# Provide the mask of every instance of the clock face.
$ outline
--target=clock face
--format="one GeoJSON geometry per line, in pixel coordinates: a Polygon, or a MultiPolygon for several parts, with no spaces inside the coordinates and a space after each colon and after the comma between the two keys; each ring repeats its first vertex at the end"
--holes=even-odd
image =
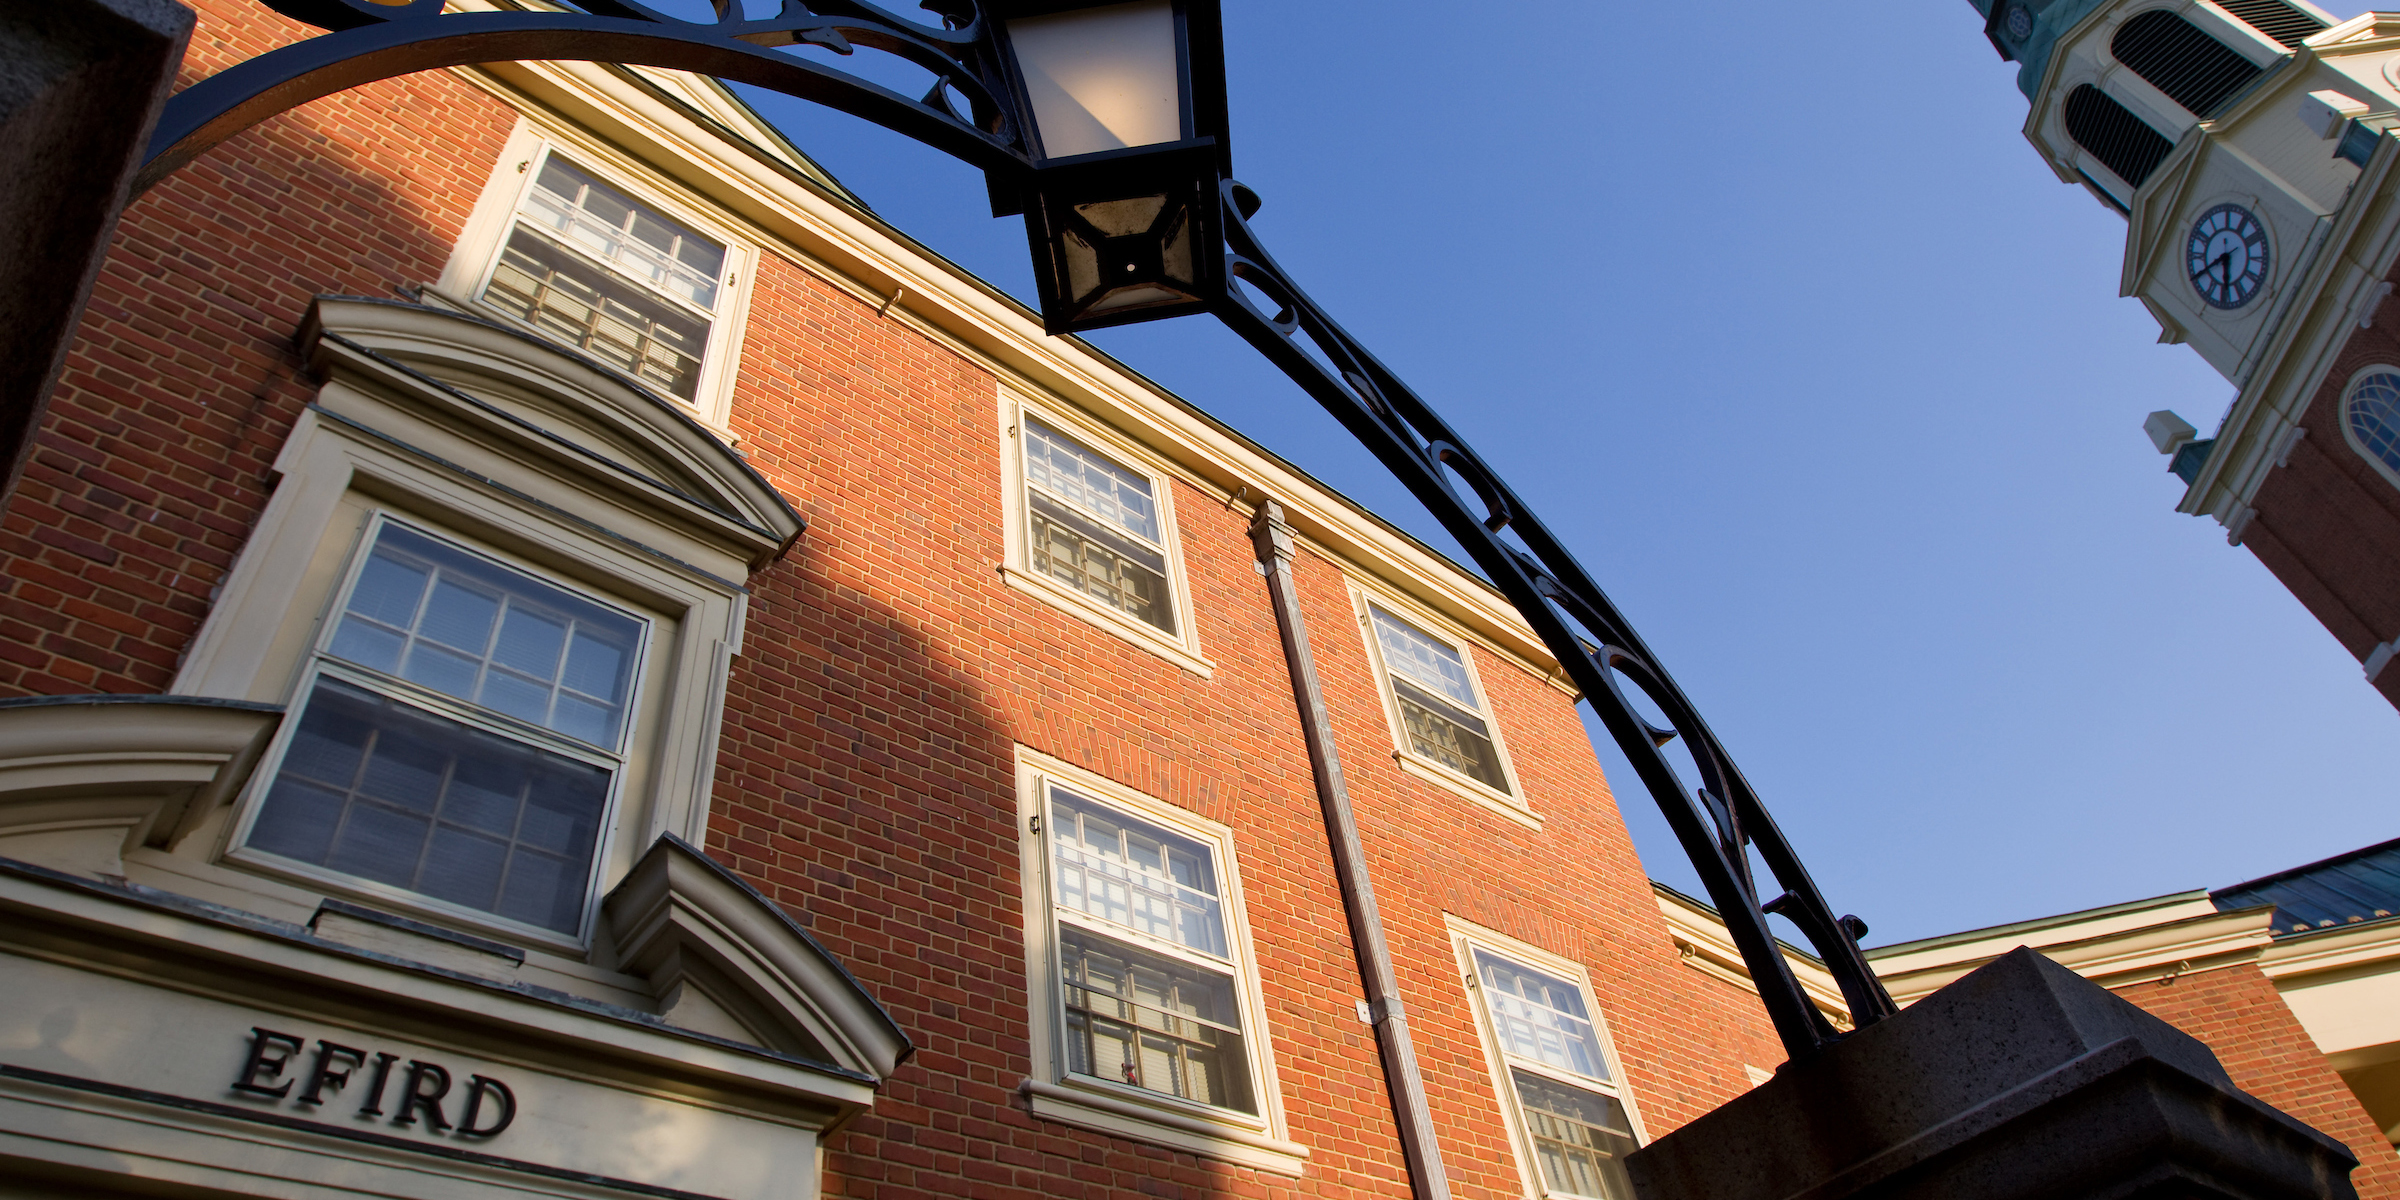
{"type": "Polygon", "coordinates": [[[2263,224],[2249,209],[2236,204],[2220,204],[2205,211],[2194,224],[2187,240],[2187,273],[2200,297],[2212,307],[2227,310],[2240,308],[2253,298],[2266,278],[2269,248],[2263,224]]]}
{"type": "Polygon", "coordinates": [[[2015,3],[2010,6],[2005,15],[2004,26],[2009,38],[2020,43],[2031,35],[2033,23],[2033,16],[2023,3],[2015,3]]]}

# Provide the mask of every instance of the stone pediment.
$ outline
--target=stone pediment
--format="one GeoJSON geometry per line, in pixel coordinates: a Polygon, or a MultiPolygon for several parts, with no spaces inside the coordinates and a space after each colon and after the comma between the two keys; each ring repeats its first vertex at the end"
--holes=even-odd
{"type": "MultiPolygon", "coordinates": [[[[467,314],[374,298],[319,296],[301,332],[299,341],[313,368],[329,378],[423,410],[445,429],[461,431],[503,454],[650,512],[736,555],[755,569],[780,556],[805,526],[793,507],[729,446],[675,403],[604,365],[533,334],[467,314]]],[[[338,396],[320,402],[342,415],[338,396]]]]}
{"type": "Polygon", "coordinates": [[[281,706],[180,696],[84,695],[0,701],[0,855],[85,877],[120,876],[123,853],[143,845],[168,846],[194,830],[245,782],[281,718],[281,706]]]}
{"type": "Polygon", "coordinates": [[[648,979],[662,1016],[671,1024],[837,1065],[882,1080],[914,1051],[910,1039],[841,964],[775,904],[689,843],[671,834],[662,836],[602,902],[623,970],[648,979]]]}
{"type": "Polygon", "coordinates": [[[2193,125],[2136,196],[2127,217],[2128,229],[2120,296],[2137,296],[2162,255],[2172,258],[2178,253],[2185,197],[2211,144],[2204,126],[2193,125]]]}

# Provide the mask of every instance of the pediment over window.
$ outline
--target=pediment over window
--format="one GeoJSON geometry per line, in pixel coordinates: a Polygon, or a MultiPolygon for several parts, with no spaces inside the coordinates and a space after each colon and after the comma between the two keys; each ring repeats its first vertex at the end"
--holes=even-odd
{"type": "Polygon", "coordinates": [[[194,829],[245,782],[281,718],[281,706],[179,696],[87,694],[0,702],[0,856],[89,877],[122,875],[122,853],[143,845],[167,846],[194,829]]]}
{"type": "Polygon", "coordinates": [[[842,1066],[882,1081],[914,1051],[906,1034],[836,959],[772,902],[686,841],[670,834],[661,837],[602,903],[623,969],[649,980],[661,1014],[668,1023],[842,1066]]]}
{"type": "MultiPolygon", "coordinates": [[[[536,336],[468,315],[394,301],[320,295],[302,329],[299,340],[315,371],[379,399],[413,407],[438,428],[467,435],[504,456],[641,510],[757,568],[779,556],[805,527],[794,508],[727,444],[676,404],[598,363],[536,336]]],[[[330,391],[319,403],[344,418],[342,394],[330,391]]]]}

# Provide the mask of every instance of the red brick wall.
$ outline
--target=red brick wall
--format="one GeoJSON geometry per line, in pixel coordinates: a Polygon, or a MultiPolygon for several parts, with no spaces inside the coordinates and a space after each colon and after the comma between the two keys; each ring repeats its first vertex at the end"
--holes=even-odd
{"type": "Polygon", "coordinates": [[[2346,1143],[2361,1162],[2351,1178],[2362,1200],[2389,1200],[2400,1195],[2400,1158],[2256,965],[2244,965],[2195,973],[2116,989],[2117,993],[2210,1046],[2237,1086],[2288,1114],[2346,1143]]]}
{"type": "MultiPolygon", "coordinates": [[[[2337,358],[2299,422],[2309,432],[2290,454],[2287,466],[2271,470],[2253,501],[2257,514],[2243,534],[2243,542],[2357,659],[2364,660],[2378,643],[2400,637],[2400,492],[2345,440],[2340,409],[2343,391],[2354,372],[2373,363],[2400,365],[2400,303],[2383,303],[2371,328],[2354,333],[2337,358]]],[[[2374,685],[2395,705],[2400,705],[2400,669],[2383,672],[2374,685]]]]}
{"type": "MultiPolygon", "coordinates": [[[[217,586],[266,500],[266,469],[314,387],[302,379],[292,339],[311,295],[330,292],[383,296],[437,277],[515,115],[447,74],[428,74],[361,88],[272,119],[209,153],[134,202],[125,213],[18,491],[0,521],[0,695],[164,691],[217,586]]],[[[193,0],[201,16],[182,70],[182,84],[311,32],[247,0],[193,0]]]]}
{"type": "MultiPolygon", "coordinates": [[[[1249,515],[1180,483],[1173,492],[1200,640],[1219,668],[1206,680],[1003,585],[996,380],[982,369],[772,256],[757,277],[732,416],[750,460],[802,508],[811,528],[788,558],[756,578],[746,652],[733,671],[709,846],[807,924],[897,1016],[920,1050],[831,1149],[828,1189],[839,1196],[1400,1195],[1406,1186],[1374,1045],[1352,1010],[1359,987],[1271,611],[1244,532],[1249,515]],[[1014,1094],[1030,1070],[1012,755],[1022,742],[1233,828],[1290,1132],[1315,1153],[1298,1182],[1032,1120],[1014,1094]]],[[[0,519],[0,695],[162,691],[265,499],[266,468],[312,390],[290,345],[312,294],[383,295],[438,276],[514,115],[446,74],[368,87],[268,122],[187,168],[128,211],[19,495],[0,519]]],[[[1661,1135],[1748,1086],[1740,1068],[1781,1059],[1753,997],[1680,965],[1569,699],[1489,653],[1477,658],[1525,791],[1549,823],[1539,834],[1400,772],[1342,576],[1325,559],[1303,554],[1298,577],[1455,1187],[1461,1196],[1513,1196],[1522,1190],[1441,914],[1446,910],[1586,964],[1649,1132],[1661,1135]]],[[[248,0],[205,0],[187,79],[299,34],[248,0]]]]}
{"type": "MultiPolygon", "coordinates": [[[[1356,974],[1266,589],[1253,568],[1246,513],[1179,483],[1173,493],[1200,641],[1218,669],[1206,680],[1004,585],[996,379],[779,261],[759,276],[734,414],[751,462],[801,505],[811,530],[787,561],[759,576],[747,650],[735,671],[711,846],[793,910],[880,995],[923,1046],[868,1117],[834,1144],[834,1189],[853,1196],[1097,1194],[1170,1184],[1241,1194],[1399,1193],[1406,1186],[1372,1041],[1353,1014],[1356,974]],[[1022,743],[1234,828],[1291,1136],[1314,1150],[1308,1177],[1295,1182],[1034,1121],[1011,1094],[1030,1071],[1012,744],[1022,743]]],[[[1399,771],[1345,583],[1332,565],[1304,553],[1296,572],[1454,1182],[1462,1196],[1521,1191],[1441,914],[1445,909],[1588,964],[1650,1130],[1661,1134],[1747,1086],[1739,1065],[1779,1062],[1752,998],[1680,966],[1569,699],[1488,653],[1478,659],[1526,791],[1551,821],[1539,835],[1399,771]]]]}

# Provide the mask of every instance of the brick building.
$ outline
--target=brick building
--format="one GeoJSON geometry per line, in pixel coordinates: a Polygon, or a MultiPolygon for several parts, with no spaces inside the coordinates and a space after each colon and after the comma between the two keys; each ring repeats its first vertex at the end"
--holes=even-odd
{"type": "MultiPolygon", "coordinates": [[[[1643,873],[1554,662],[1498,594],[1386,523],[894,232],[713,82],[590,64],[494,64],[369,85],[268,121],[166,180],[128,209],[20,487],[0,518],[0,1011],[0,1171],[11,1194],[761,1196],[1378,1196],[1409,1191],[1393,1092],[1361,983],[1308,739],[1332,734],[1451,1191],[1461,1196],[1626,1195],[1613,1157],[1750,1087],[1782,1054],[1740,975],[1702,951],[1704,910],[1662,903],[1643,873]],[[1324,722],[1304,721],[1270,583],[1285,570],[1323,697],[1324,722]]],[[[244,0],[205,0],[184,82],[310,32],[244,0]]]]}
{"type": "Polygon", "coordinates": [[[2400,916],[2400,841],[2385,842],[2229,887],[2191,891],[1880,947],[1867,956],[1898,1002],[1911,1003],[2017,946],[2030,946],[2209,1044],[2238,1086],[2348,1144],[2361,1161],[2352,1179],[2362,1197],[2400,1193],[2400,1075],[2400,916]]]}
{"type": "Polygon", "coordinates": [[[2400,277],[2400,140],[2400,14],[2370,13],[2342,23],[2302,0],[1974,0],[1994,48],[2019,67],[2018,85],[2032,102],[2024,133],[2063,182],[2080,184],[2128,222],[2122,294],[2138,297],[2161,326],[2161,342],[2189,344],[2237,390],[2211,437],[2171,411],[2151,414],[2145,428],[2187,488],[2178,510],[2219,520],[2231,544],[2247,546],[2362,664],[2369,682],[2400,705],[2400,673],[2385,673],[2400,638],[2400,307],[2383,303],[2400,277]]]}

